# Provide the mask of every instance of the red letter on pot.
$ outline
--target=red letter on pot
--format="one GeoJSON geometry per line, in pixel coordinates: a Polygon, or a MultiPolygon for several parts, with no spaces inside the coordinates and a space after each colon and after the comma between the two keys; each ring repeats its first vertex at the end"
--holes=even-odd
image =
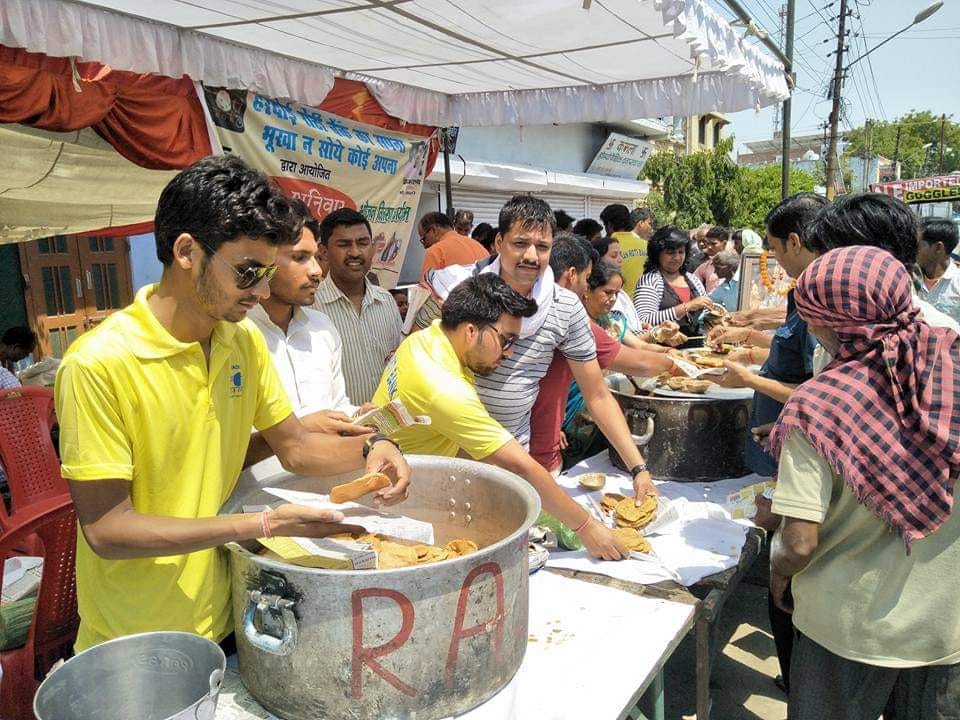
{"type": "Polygon", "coordinates": [[[411,602],[406,596],[395,590],[379,588],[369,588],[354,591],[351,598],[353,621],[352,675],[352,697],[356,700],[362,699],[363,685],[363,666],[368,665],[372,671],[396,689],[412,697],[416,695],[416,690],[402,681],[395,675],[382,666],[376,659],[384,656],[399,648],[408,640],[414,625],[414,610],[411,602]],[[392,639],[380,646],[367,648],[363,646],[363,600],[369,597],[386,597],[396,602],[402,612],[402,622],[400,630],[392,639]]]}
{"type": "Polygon", "coordinates": [[[465,638],[470,638],[482,633],[488,633],[495,630],[495,656],[499,661],[502,647],[504,623],[504,589],[501,568],[497,563],[490,562],[477,566],[466,577],[460,591],[455,621],[445,669],[445,686],[450,690],[453,686],[460,641],[465,638]],[[466,629],[463,626],[470,589],[475,580],[482,575],[492,575],[495,588],[496,610],[493,618],[486,623],[478,624],[466,629]]]}

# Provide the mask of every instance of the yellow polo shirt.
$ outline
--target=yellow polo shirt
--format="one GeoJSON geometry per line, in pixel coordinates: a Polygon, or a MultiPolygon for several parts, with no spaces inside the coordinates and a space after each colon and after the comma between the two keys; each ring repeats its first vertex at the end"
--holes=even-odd
{"type": "Polygon", "coordinates": [[[647,240],[636,235],[631,231],[617,231],[610,236],[620,244],[621,270],[623,277],[623,289],[632,299],[638,281],[644,272],[644,268],[647,258],[647,240]]]}
{"type": "MultiPolygon", "coordinates": [[[[61,433],[62,475],[73,481],[120,479],[129,481],[133,507],[143,514],[189,518],[214,517],[233,489],[241,470],[252,427],[265,430],[289,416],[292,410],[259,330],[250,321],[218,323],[212,336],[209,367],[199,343],[180,343],[160,324],[146,303],[156,286],[141,289],[132,305],[113,315],[72,344],[59,369],[54,390],[61,433]]],[[[95,554],[79,532],[76,563],[80,624],[77,652],[113,637],[154,630],[190,631],[218,641],[232,631],[228,561],[222,549],[214,548],[182,555],[110,561],[95,554]]]]}
{"type": "Polygon", "coordinates": [[[398,397],[413,415],[428,415],[432,424],[403,428],[393,435],[406,453],[446,456],[456,456],[461,448],[475,459],[483,459],[495,452],[512,439],[512,435],[487,412],[475,388],[473,373],[461,364],[450,342],[442,331],[439,318],[427,328],[410,336],[402,342],[386,369],[373,399],[374,404],[383,405],[398,397]]]}

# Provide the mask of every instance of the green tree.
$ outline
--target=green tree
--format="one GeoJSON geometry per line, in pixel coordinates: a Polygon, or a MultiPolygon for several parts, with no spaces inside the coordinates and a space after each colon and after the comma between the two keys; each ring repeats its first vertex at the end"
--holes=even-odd
{"type": "MultiPolygon", "coordinates": [[[[781,165],[768,165],[755,168],[749,167],[741,168],[740,183],[741,200],[738,213],[734,218],[733,226],[740,228],[750,228],[762,234],[764,230],[764,217],[781,200],[781,165]]],[[[796,168],[790,168],[790,193],[813,192],[818,182],[818,178],[812,174],[796,168]]]]}
{"type": "MultiPolygon", "coordinates": [[[[848,142],[844,156],[882,155],[893,160],[896,152],[896,140],[898,126],[900,130],[899,159],[901,163],[901,177],[906,178],[921,177],[940,174],[941,117],[929,111],[912,111],[891,122],[873,121],[868,125],[849,131],[846,135],[848,142]]],[[[943,173],[949,173],[960,169],[960,125],[952,120],[952,115],[948,115],[943,128],[943,173]]]]}
{"type": "Polygon", "coordinates": [[[669,151],[658,152],[645,163],[644,173],[654,187],[646,202],[661,222],[671,222],[682,227],[695,227],[704,221],[728,225],[738,213],[742,198],[740,189],[742,170],[730,157],[734,139],[730,138],[721,142],[716,148],[682,156],[669,151]]]}

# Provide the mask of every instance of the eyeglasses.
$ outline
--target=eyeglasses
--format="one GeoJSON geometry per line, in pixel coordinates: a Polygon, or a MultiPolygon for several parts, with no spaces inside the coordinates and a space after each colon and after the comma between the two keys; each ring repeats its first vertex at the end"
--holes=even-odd
{"type": "Polygon", "coordinates": [[[263,280],[270,281],[274,276],[278,270],[277,264],[269,265],[251,265],[241,268],[236,267],[224,260],[216,256],[216,252],[212,248],[205,244],[201,243],[210,253],[209,257],[213,258],[233,271],[237,288],[242,290],[249,289],[255,286],[263,280]]]}
{"type": "Polygon", "coordinates": [[[512,347],[516,343],[519,338],[516,334],[505,335],[493,325],[488,325],[484,327],[493,330],[497,335],[499,339],[499,343],[502,351],[506,351],[512,347]]]}

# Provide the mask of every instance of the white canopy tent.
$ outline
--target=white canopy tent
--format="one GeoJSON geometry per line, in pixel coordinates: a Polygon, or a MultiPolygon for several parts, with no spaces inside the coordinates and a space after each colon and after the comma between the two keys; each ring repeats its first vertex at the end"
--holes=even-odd
{"type": "Polygon", "coordinates": [[[191,78],[212,85],[250,89],[270,96],[319,105],[338,76],[365,82],[388,113],[407,121],[439,126],[477,126],[550,124],[735,111],[780,102],[790,94],[782,65],[766,53],[743,43],[730,25],[702,0],[461,0],[175,0],[5,0],[0,5],[0,43],[50,55],[96,60],[122,70],[191,78]]]}
{"type": "MultiPolygon", "coordinates": [[[[491,126],[586,122],[734,111],[777,103],[790,95],[783,65],[746,42],[702,0],[433,0],[1,0],[0,5],[0,44],[53,56],[98,61],[120,70],[189,78],[210,85],[246,89],[317,106],[340,77],[364,82],[387,112],[402,120],[436,126],[491,126]]],[[[143,169],[121,158],[91,130],[60,135],[5,124],[0,135],[0,149],[17,159],[0,187],[0,244],[152,220],[152,208],[170,173],[143,169]]]]}

